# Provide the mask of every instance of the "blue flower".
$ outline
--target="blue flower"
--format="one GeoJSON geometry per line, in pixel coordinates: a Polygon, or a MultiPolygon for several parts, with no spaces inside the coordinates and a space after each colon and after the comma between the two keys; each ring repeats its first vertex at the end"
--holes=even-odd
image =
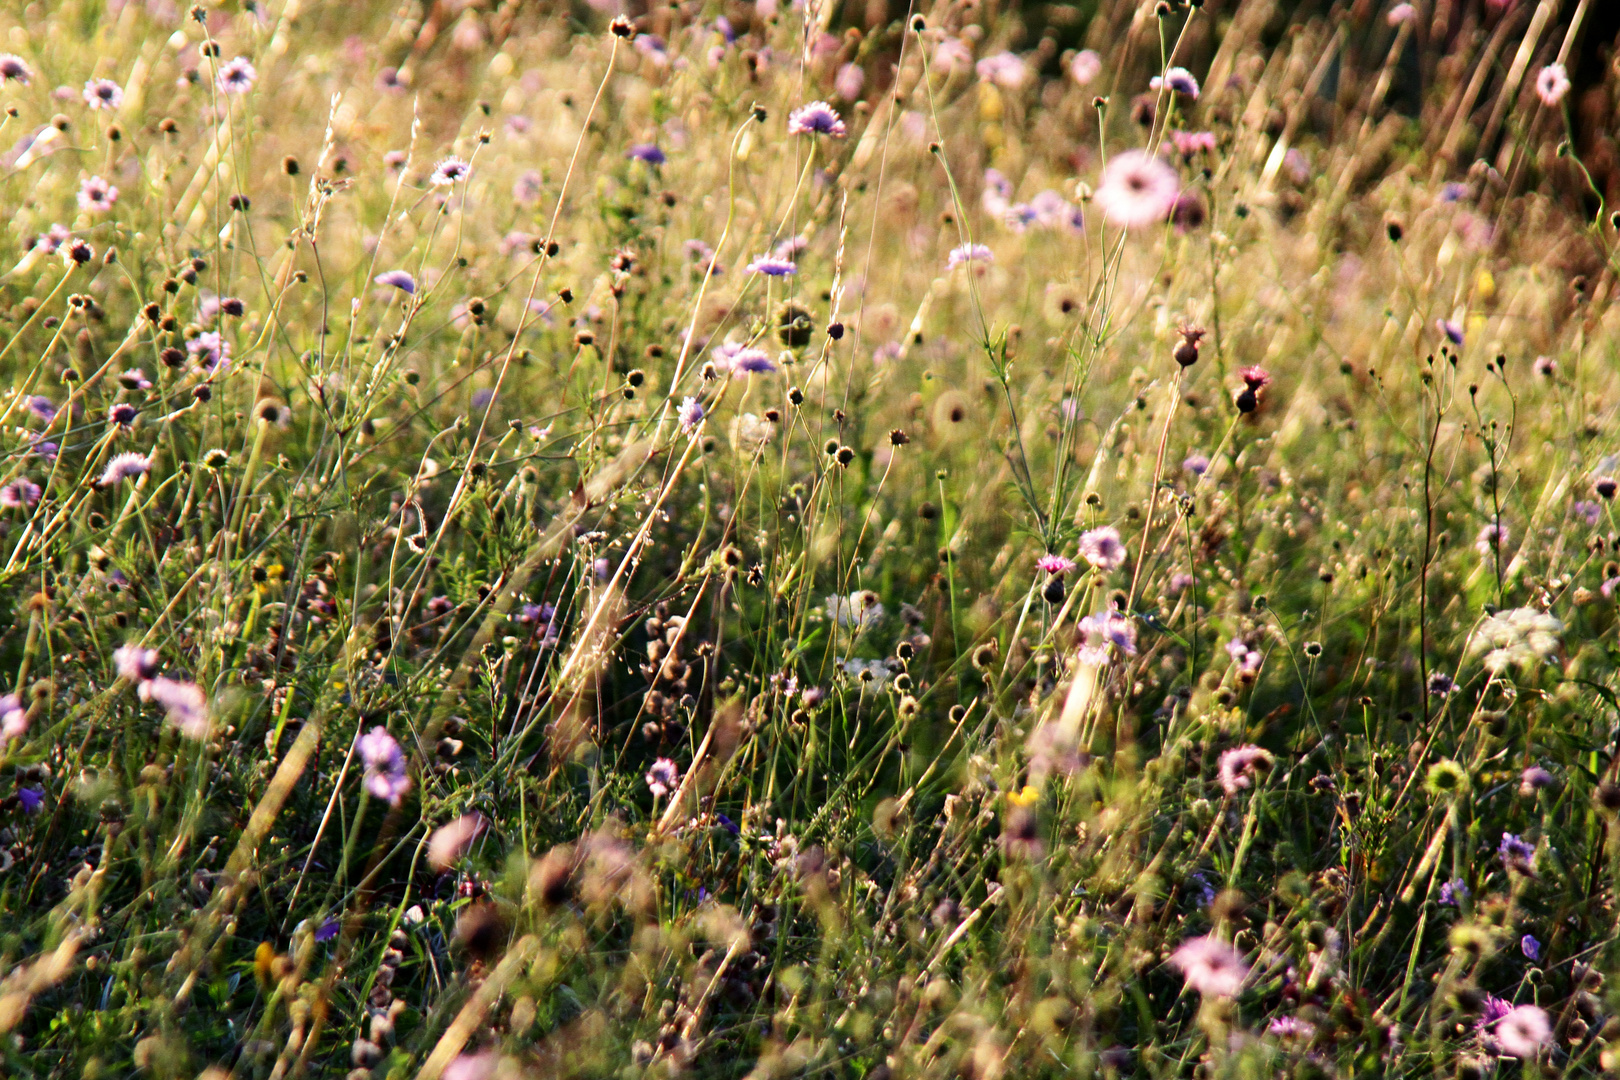
{"type": "Polygon", "coordinates": [[[314,941],[323,942],[333,939],[337,934],[340,926],[338,919],[330,919],[321,924],[314,934],[314,941]]]}
{"type": "Polygon", "coordinates": [[[1542,945],[1533,935],[1525,934],[1521,939],[1520,945],[1523,955],[1532,962],[1540,962],[1542,945]]]}
{"type": "Polygon", "coordinates": [[[374,280],[378,284],[392,286],[408,294],[414,295],[417,287],[413,276],[405,270],[391,270],[377,275],[374,280]]]}
{"type": "Polygon", "coordinates": [[[663,165],[667,160],[667,156],[659,147],[653,144],[635,144],[627,152],[627,156],[653,166],[663,165]]]}

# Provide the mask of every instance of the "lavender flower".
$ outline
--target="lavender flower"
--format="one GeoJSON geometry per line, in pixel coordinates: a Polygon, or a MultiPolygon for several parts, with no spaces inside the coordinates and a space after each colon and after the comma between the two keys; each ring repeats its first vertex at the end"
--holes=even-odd
{"type": "Polygon", "coordinates": [[[43,421],[48,423],[54,419],[57,411],[54,402],[49,398],[42,395],[33,395],[28,398],[26,402],[28,409],[43,421]]]}
{"type": "Polygon", "coordinates": [[[1461,347],[1464,343],[1465,337],[1462,325],[1454,320],[1442,319],[1436,319],[1436,327],[1452,344],[1461,347]]]}
{"type": "Polygon", "coordinates": [[[675,790],[679,782],[680,776],[678,768],[671,759],[659,757],[648,770],[645,776],[645,781],[655,798],[661,798],[675,790]]]}
{"type": "Polygon", "coordinates": [[[1520,941],[1521,953],[1532,962],[1539,962],[1541,958],[1542,947],[1540,941],[1530,934],[1524,934],[1520,941]]]}
{"type": "Polygon", "coordinates": [[[34,815],[40,812],[44,801],[44,791],[28,788],[18,787],[17,794],[19,801],[25,813],[29,815],[34,815]]]}
{"type": "Polygon", "coordinates": [[[137,479],[143,476],[150,470],[151,464],[150,458],[137,452],[123,452],[113,457],[108,463],[97,484],[103,488],[111,487],[126,479],[137,479]]]}
{"type": "Polygon", "coordinates": [[[658,166],[665,164],[667,160],[666,154],[657,146],[653,144],[635,144],[627,152],[627,156],[632,159],[637,160],[649,165],[658,166]]]}
{"type": "Polygon", "coordinates": [[[1028,80],[1029,68],[1025,61],[1014,53],[1003,51],[986,57],[975,64],[975,73],[982,80],[990,82],[1003,89],[1010,90],[1017,90],[1028,80]]]}
{"type": "Polygon", "coordinates": [[[1078,654],[1081,663],[1100,667],[1108,663],[1116,651],[1125,656],[1135,655],[1137,650],[1135,626],[1129,618],[1117,611],[1110,609],[1081,619],[1077,627],[1086,638],[1078,654]]]}
{"type": "Polygon", "coordinates": [[[1443,883],[1439,891],[1438,903],[1444,906],[1460,907],[1462,902],[1469,898],[1471,892],[1465,883],[1459,878],[1455,878],[1443,883]]]}
{"type": "Polygon", "coordinates": [[[1180,67],[1170,67],[1162,77],[1156,76],[1150,80],[1150,88],[1156,90],[1167,88],[1177,94],[1197,100],[1201,89],[1196,79],[1187,69],[1180,67]]]}
{"type": "Polygon", "coordinates": [[[1535,852],[1535,847],[1517,835],[1504,832],[1498,848],[1498,854],[1505,866],[1512,870],[1528,874],[1532,871],[1535,852]]]}
{"type": "Polygon", "coordinates": [[[747,374],[775,372],[777,368],[763,349],[749,347],[737,351],[731,358],[730,368],[733,372],[747,374]]]}
{"type": "Polygon", "coordinates": [[[1525,797],[1533,797],[1539,790],[1550,787],[1555,783],[1555,778],[1547,769],[1533,765],[1525,768],[1521,773],[1520,794],[1525,797]]]}
{"type": "Polygon", "coordinates": [[[357,739],[357,751],[364,765],[364,787],[373,796],[396,807],[411,787],[405,756],[399,744],[380,724],[357,739]]]}
{"type": "Polygon", "coordinates": [[[203,370],[211,374],[219,372],[228,366],[231,356],[230,344],[216,331],[206,331],[187,342],[187,349],[203,370]]]}
{"type": "Polygon", "coordinates": [[[788,131],[790,135],[826,135],[833,138],[844,138],[847,133],[846,125],[832,106],[824,101],[814,101],[792,111],[789,116],[788,131]]]}
{"type": "Polygon", "coordinates": [[[702,420],[706,414],[703,405],[694,396],[688,396],[683,399],[678,412],[678,417],[681,428],[684,433],[690,434],[702,420]]]}
{"type": "Polygon", "coordinates": [[[745,273],[756,273],[774,277],[783,277],[795,274],[797,267],[792,260],[770,256],[761,256],[748,264],[745,268],[745,273]]]}
{"type": "Polygon", "coordinates": [[[993,263],[993,254],[987,246],[980,244],[964,244],[955,248],[949,253],[946,266],[948,271],[966,263],[974,262],[993,263]]]}

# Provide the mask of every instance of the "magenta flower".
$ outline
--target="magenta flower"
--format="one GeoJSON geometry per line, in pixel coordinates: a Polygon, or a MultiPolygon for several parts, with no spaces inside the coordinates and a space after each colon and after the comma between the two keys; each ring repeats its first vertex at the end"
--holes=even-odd
{"type": "Polygon", "coordinates": [[[357,739],[357,750],[364,766],[363,781],[366,791],[374,797],[397,806],[411,786],[405,755],[399,744],[380,724],[357,739]]]}
{"type": "Polygon", "coordinates": [[[83,97],[86,103],[91,109],[102,110],[117,110],[123,101],[123,90],[117,83],[107,79],[91,79],[84,84],[83,97]]]}
{"type": "Polygon", "coordinates": [[[470,172],[470,165],[459,157],[449,156],[439,161],[429,179],[429,183],[434,186],[447,187],[467,179],[470,172]]]}
{"type": "Polygon", "coordinates": [[[1232,748],[1222,753],[1218,767],[1219,781],[1224,792],[1229,796],[1251,787],[1257,773],[1269,770],[1274,760],[1270,753],[1256,746],[1246,745],[1232,748]]]}
{"type": "Polygon", "coordinates": [[[1117,530],[1111,526],[1104,526],[1085,532],[1078,541],[1078,551],[1081,557],[1093,566],[1106,571],[1115,569],[1122,565],[1126,557],[1126,550],[1117,530]]]}
{"type": "Polygon", "coordinates": [[[1180,192],[1180,182],[1174,170],[1157,157],[1133,150],[1116,155],[1105,166],[1094,197],[1108,220],[1119,226],[1130,228],[1163,222],[1167,219],[1180,192]]]}
{"type": "Polygon", "coordinates": [[[1064,574],[1075,568],[1076,562],[1061,555],[1048,553],[1037,559],[1037,568],[1049,574],[1064,574]]]}
{"type": "Polygon", "coordinates": [[[80,209],[90,212],[106,212],[116,203],[119,193],[118,188],[109,184],[99,176],[92,176],[82,181],[77,197],[77,202],[80,209]]]}

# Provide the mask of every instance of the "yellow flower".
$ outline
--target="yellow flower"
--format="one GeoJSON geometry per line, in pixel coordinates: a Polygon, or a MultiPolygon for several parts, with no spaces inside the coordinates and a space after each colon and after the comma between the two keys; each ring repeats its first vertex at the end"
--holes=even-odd
{"type": "Polygon", "coordinates": [[[1008,793],[1007,798],[1008,803],[1018,808],[1028,808],[1036,804],[1039,799],[1039,792],[1034,786],[1026,785],[1021,791],[1008,793]]]}

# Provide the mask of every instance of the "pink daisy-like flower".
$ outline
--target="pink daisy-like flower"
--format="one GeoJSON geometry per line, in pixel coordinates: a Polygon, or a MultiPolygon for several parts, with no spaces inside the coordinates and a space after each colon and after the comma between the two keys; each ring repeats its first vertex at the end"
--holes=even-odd
{"type": "Polygon", "coordinates": [[[216,81],[218,87],[222,92],[239,94],[249,91],[257,79],[257,72],[253,65],[244,57],[236,57],[228,62],[219,70],[216,81]]]}
{"type": "Polygon", "coordinates": [[[19,57],[13,54],[0,54],[0,85],[13,81],[26,85],[30,83],[32,78],[32,72],[28,65],[19,57]]]}
{"type": "Polygon", "coordinates": [[[671,759],[661,757],[656,760],[646,773],[645,780],[650,790],[656,798],[661,798],[674,790],[678,784],[680,778],[678,768],[671,759]]]}
{"type": "Polygon", "coordinates": [[[469,850],[472,844],[482,833],[488,824],[482,815],[474,812],[459,817],[436,830],[430,839],[428,849],[429,863],[440,872],[448,870],[469,850]]]}
{"type": "Polygon", "coordinates": [[[1556,107],[1560,104],[1570,89],[1571,85],[1564,64],[1552,63],[1542,68],[1538,74],[1535,83],[1536,92],[1542,103],[1549,108],[1556,107]]]}
{"type": "Polygon", "coordinates": [[[1268,752],[1251,744],[1232,748],[1222,753],[1218,767],[1218,777],[1223,790],[1228,795],[1234,795],[1241,790],[1250,788],[1258,772],[1269,770],[1275,758],[1268,752]]]}
{"type": "Polygon", "coordinates": [[[1489,1033],[1496,1047],[1506,1055],[1523,1059],[1531,1058],[1553,1043],[1553,1030],[1546,1012],[1537,1006],[1526,1004],[1513,1007],[1493,1023],[1489,1033]]]}
{"type": "Polygon", "coordinates": [[[117,110],[123,101],[123,90],[118,84],[108,79],[91,79],[85,83],[82,96],[89,108],[99,110],[117,110]]]}
{"type": "Polygon", "coordinates": [[[151,465],[150,458],[140,453],[131,451],[115,455],[107,464],[98,482],[99,486],[106,488],[114,486],[126,479],[136,480],[149,472],[151,465]]]}
{"type": "Polygon", "coordinates": [[[29,723],[27,712],[18,695],[13,693],[0,696],[0,748],[11,740],[19,738],[26,733],[29,723]]]}
{"type": "Polygon", "coordinates": [[[1102,61],[1098,53],[1093,50],[1086,49],[1077,53],[1071,61],[1068,70],[1070,77],[1080,86],[1088,86],[1102,71],[1102,61]]]}
{"type": "Polygon", "coordinates": [[[447,187],[466,180],[470,172],[470,164],[458,157],[452,156],[443,159],[438,163],[429,178],[429,183],[434,186],[447,187]]]}
{"type": "Polygon", "coordinates": [[[788,118],[788,133],[794,135],[824,135],[834,138],[844,138],[847,133],[846,125],[834,108],[826,101],[814,101],[793,110],[788,118]]]}
{"type": "Polygon", "coordinates": [[[1172,136],[1176,149],[1184,159],[1189,159],[1201,152],[1211,153],[1217,148],[1217,141],[1213,132],[1193,132],[1175,131],[1172,136]]]}
{"type": "Polygon", "coordinates": [[[1227,943],[1212,936],[1204,936],[1187,940],[1175,950],[1169,961],[1182,975],[1187,985],[1206,997],[1232,997],[1240,991],[1251,970],[1240,954],[1227,943]]]}
{"type": "Polygon", "coordinates": [[[91,212],[104,212],[110,209],[117,201],[119,194],[118,188],[109,184],[99,176],[91,176],[82,181],[77,197],[79,209],[91,212]]]}
{"type": "Polygon", "coordinates": [[[1121,153],[1110,160],[1104,169],[1094,197],[1109,222],[1128,228],[1160,223],[1167,219],[1180,192],[1179,178],[1171,167],[1160,159],[1140,151],[1133,150],[1121,153]]]}
{"type": "Polygon", "coordinates": [[[1078,541],[1078,551],[1081,557],[1093,566],[1108,571],[1118,568],[1126,559],[1126,550],[1117,529],[1111,526],[1104,526],[1085,532],[1078,541]]]}
{"type": "Polygon", "coordinates": [[[164,708],[167,721],[188,738],[199,741],[207,737],[210,718],[205,694],[201,687],[194,683],[160,677],[155,677],[142,683],[139,692],[143,699],[152,701],[164,708]]]}
{"type": "Polygon", "coordinates": [[[1041,556],[1036,564],[1039,569],[1049,574],[1064,574],[1074,569],[1076,565],[1074,561],[1063,556],[1049,553],[1041,556]]]}

